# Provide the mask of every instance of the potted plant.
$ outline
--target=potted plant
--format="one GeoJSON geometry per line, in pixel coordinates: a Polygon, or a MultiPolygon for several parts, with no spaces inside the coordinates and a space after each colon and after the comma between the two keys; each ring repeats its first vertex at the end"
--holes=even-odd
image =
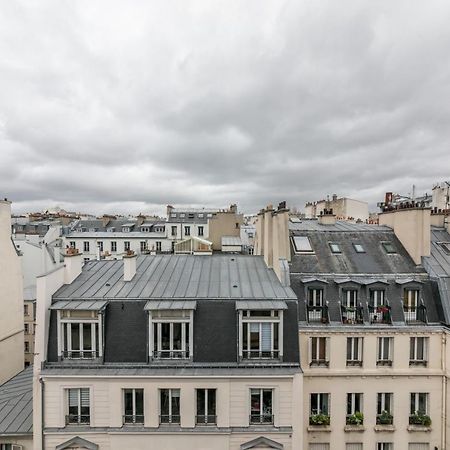
{"type": "Polygon", "coordinates": [[[353,425],[357,426],[362,425],[364,420],[364,414],[358,411],[348,416],[347,417],[347,424],[349,425],[353,425]]]}
{"type": "Polygon", "coordinates": [[[377,417],[377,424],[384,425],[392,425],[393,421],[393,416],[387,410],[383,410],[377,417]]]}
{"type": "Polygon", "coordinates": [[[310,425],[317,426],[326,426],[330,425],[330,416],[326,414],[318,413],[319,414],[314,414],[310,415],[310,425]]]}
{"type": "Polygon", "coordinates": [[[415,411],[414,414],[410,415],[409,419],[409,423],[412,425],[416,425],[428,427],[431,425],[431,417],[425,414],[421,411],[415,411]]]}

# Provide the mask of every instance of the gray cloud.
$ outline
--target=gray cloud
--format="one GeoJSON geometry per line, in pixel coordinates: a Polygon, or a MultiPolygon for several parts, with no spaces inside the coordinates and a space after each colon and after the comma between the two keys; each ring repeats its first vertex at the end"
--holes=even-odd
{"type": "Polygon", "coordinates": [[[413,183],[420,190],[429,190],[434,182],[449,178],[450,104],[450,29],[447,23],[450,5],[446,0],[424,2],[394,1],[238,1],[217,2],[199,1],[150,2],[135,0],[125,4],[117,0],[91,2],[44,0],[33,3],[16,0],[0,4],[0,195],[13,199],[16,212],[58,205],[72,209],[100,212],[163,212],[164,204],[223,206],[236,201],[245,212],[256,211],[265,204],[286,199],[294,207],[334,192],[367,200],[374,206],[386,190],[409,192],[413,183]]]}

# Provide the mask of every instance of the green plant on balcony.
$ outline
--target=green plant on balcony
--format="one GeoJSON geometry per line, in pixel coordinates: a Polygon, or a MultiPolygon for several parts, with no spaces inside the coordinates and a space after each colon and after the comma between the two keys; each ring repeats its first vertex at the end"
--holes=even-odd
{"type": "Polygon", "coordinates": [[[320,414],[314,414],[310,415],[309,424],[315,426],[325,426],[330,425],[330,416],[326,414],[318,413],[320,414]]]}
{"type": "Polygon", "coordinates": [[[362,425],[364,420],[364,414],[358,411],[348,416],[347,417],[347,424],[350,425],[362,425]]]}
{"type": "Polygon", "coordinates": [[[409,423],[412,425],[417,425],[429,427],[431,424],[431,417],[425,414],[421,411],[415,411],[415,413],[410,415],[409,419],[409,423]]]}
{"type": "Polygon", "coordinates": [[[392,425],[393,421],[393,416],[388,411],[384,410],[377,416],[377,424],[384,425],[392,425]]]}

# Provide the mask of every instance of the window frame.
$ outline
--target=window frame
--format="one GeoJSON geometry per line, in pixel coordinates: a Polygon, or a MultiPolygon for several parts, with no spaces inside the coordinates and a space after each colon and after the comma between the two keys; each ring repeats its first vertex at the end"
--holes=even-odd
{"type": "Polygon", "coordinates": [[[328,367],[330,362],[330,348],[329,350],[330,342],[330,338],[327,336],[309,336],[309,363],[310,367],[328,367]],[[317,357],[322,353],[320,348],[321,346],[321,342],[324,342],[324,359],[317,357]]]}
{"type": "Polygon", "coordinates": [[[196,388],[196,425],[217,425],[217,388],[196,388]],[[204,393],[204,406],[203,411],[199,411],[199,394],[203,391],[204,393]],[[214,392],[214,406],[213,411],[209,411],[209,398],[214,392]],[[203,412],[203,414],[199,414],[199,412],[203,412]]]}
{"type": "MultiPolygon", "coordinates": [[[[311,242],[308,236],[293,236],[291,237],[294,251],[296,254],[315,254],[314,250],[311,244],[311,242]],[[297,240],[301,240],[305,245],[307,242],[307,245],[300,249],[297,246],[297,240]]],[[[301,243],[300,241],[299,244],[301,243]]]]}
{"type": "Polygon", "coordinates": [[[181,388],[160,388],[159,391],[159,425],[175,424],[179,425],[181,422],[181,388]],[[168,405],[169,407],[168,414],[162,414],[162,397],[164,391],[168,391],[168,400],[169,398],[168,405]],[[172,394],[178,392],[178,399],[179,397],[178,406],[178,410],[179,408],[178,414],[173,414],[173,399],[177,397],[172,394]],[[167,417],[168,421],[166,422],[162,420],[162,417],[167,417]]]}
{"type": "Polygon", "coordinates": [[[363,367],[363,355],[364,341],[364,337],[356,336],[348,336],[346,343],[346,367],[354,366],[358,366],[363,367]],[[349,339],[351,343],[350,348],[350,353],[349,350],[349,339]],[[359,342],[356,347],[355,342],[359,342]]]}
{"type": "Polygon", "coordinates": [[[143,425],[145,420],[145,392],[143,388],[123,388],[122,390],[123,394],[122,399],[123,397],[123,425],[129,425],[138,424],[143,425]],[[132,401],[132,414],[126,414],[126,398],[127,392],[131,393],[132,401]],[[142,393],[142,414],[137,414],[137,394],[138,392],[142,393]],[[126,419],[131,416],[131,422],[126,419]]]}
{"type": "Polygon", "coordinates": [[[411,366],[419,366],[417,365],[427,366],[428,362],[429,342],[429,336],[410,336],[410,341],[409,364],[411,366]],[[422,342],[422,348],[419,348],[418,342],[422,342]],[[423,358],[416,357],[422,352],[423,358]]]}
{"type": "Polygon", "coordinates": [[[328,244],[332,254],[341,254],[342,252],[342,251],[338,243],[334,242],[329,242],[328,244]]]}
{"type": "Polygon", "coordinates": [[[66,408],[65,425],[90,425],[91,421],[92,402],[91,401],[91,387],[69,387],[65,388],[66,394],[66,408]],[[71,409],[70,401],[71,391],[77,391],[77,406],[76,404],[77,413],[75,414],[70,413],[70,407],[71,409]],[[87,391],[88,405],[89,406],[83,405],[83,399],[82,392],[86,393],[87,391]],[[88,414],[82,414],[84,408],[88,408],[88,414]],[[76,418],[76,421],[71,420],[71,416],[76,418]],[[84,416],[86,419],[82,420],[84,416]]]}
{"type": "Polygon", "coordinates": [[[331,408],[330,402],[331,398],[330,393],[326,393],[320,392],[318,393],[314,392],[310,393],[309,404],[309,416],[320,414],[331,416],[330,412],[331,408]],[[315,413],[313,407],[313,396],[316,396],[316,402],[318,407],[315,413]],[[321,407],[326,404],[326,409],[321,407]],[[324,398],[326,400],[324,403],[324,398]]]}
{"type": "Polygon", "coordinates": [[[377,336],[377,366],[392,366],[393,360],[393,336],[377,336]],[[385,357],[386,349],[386,342],[387,344],[387,357],[385,357]]]}
{"type": "Polygon", "coordinates": [[[274,388],[270,387],[251,387],[249,391],[250,396],[249,409],[249,425],[272,425],[274,422],[274,388]],[[264,410],[264,393],[268,393],[266,392],[270,392],[270,412],[268,415],[264,410]],[[259,390],[259,414],[255,413],[253,409],[252,400],[253,394],[258,394],[259,390]],[[255,418],[259,418],[259,420],[255,420],[255,418]],[[271,420],[266,420],[268,418],[271,420]]]}
{"type": "Polygon", "coordinates": [[[429,393],[427,392],[411,392],[410,395],[410,415],[414,415],[419,412],[425,415],[429,415],[429,393]],[[419,408],[421,401],[421,396],[425,404],[425,410],[420,410],[419,408]],[[414,401],[414,410],[412,409],[413,405],[412,405],[414,401]]]}

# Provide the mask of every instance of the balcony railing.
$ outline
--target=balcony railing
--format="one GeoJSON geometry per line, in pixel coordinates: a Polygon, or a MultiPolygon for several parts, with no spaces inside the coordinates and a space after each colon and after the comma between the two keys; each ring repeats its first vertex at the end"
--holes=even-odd
{"type": "Polygon", "coordinates": [[[70,351],[64,351],[63,350],[62,355],[64,359],[94,359],[99,357],[99,352],[96,350],[72,350],[70,351]]]}
{"type": "Polygon", "coordinates": [[[329,361],[325,359],[312,359],[310,363],[310,367],[328,367],[329,365],[329,361]]]}
{"type": "Polygon", "coordinates": [[[378,306],[368,305],[369,315],[371,325],[372,324],[391,324],[392,320],[391,319],[391,307],[388,305],[382,305],[378,306]]]}
{"type": "Polygon", "coordinates": [[[378,359],[376,363],[377,366],[388,366],[388,367],[392,366],[393,363],[391,359],[378,359]]]}
{"type": "Polygon", "coordinates": [[[160,424],[180,424],[180,415],[161,415],[159,416],[160,420],[160,424]]]}
{"type": "Polygon", "coordinates": [[[420,322],[427,323],[426,310],[426,309],[425,305],[421,304],[416,307],[406,307],[405,305],[403,309],[404,313],[405,321],[409,323],[414,322],[420,322]]]}
{"type": "Polygon", "coordinates": [[[66,418],[66,425],[73,425],[71,424],[80,425],[86,425],[90,424],[90,415],[82,415],[68,414],[70,415],[66,415],[65,420],[66,418]]]}
{"type": "Polygon", "coordinates": [[[254,350],[243,350],[242,357],[244,359],[275,359],[279,358],[279,350],[268,351],[254,350]]]}
{"type": "Polygon", "coordinates": [[[123,424],[144,424],[144,415],[124,415],[122,416],[123,420],[123,424]]]}
{"type": "Polygon", "coordinates": [[[160,351],[157,350],[153,351],[153,358],[156,359],[187,359],[191,356],[189,350],[184,351],[180,350],[162,350],[160,351]]]}
{"type": "Polygon", "coordinates": [[[199,425],[215,425],[217,422],[217,416],[215,415],[197,415],[196,418],[196,424],[199,425]]]}
{"type": "Polygon", "coordinates": [[[352,307],[348,307],[341,305],[341,309],[342,321],[345,324],[363,324],[364,320],[363,315],[363,308],[360,306],[352,307]]]}
{"type": "Polygon", "coordinates": [[[357,366],[361,367],[363,365],[363,361],[360,359],[355,360],[351,360],[347,359],[346,364],[348,366],[357,366]]]}
{"type": "Polygon", "coordinates": [[[307,307],[308,322],[330,323],[329,322],[328,311],[328,307],[327,305],[321,306],[313,306],[307,305],[306,309],[307,307]]]}
{"type": "Polygon", "coordinates": [[[250,420],[250,424],[273,424],[274,415],[270,414],[251,414],[249,420],[250,420]]]}
{"type": "Polygon", "coordinates": [[[411,366],[421,366],[426,367],[427,365],[427,360],[425,359],[410,359],[409,364],[411,366]]]}

